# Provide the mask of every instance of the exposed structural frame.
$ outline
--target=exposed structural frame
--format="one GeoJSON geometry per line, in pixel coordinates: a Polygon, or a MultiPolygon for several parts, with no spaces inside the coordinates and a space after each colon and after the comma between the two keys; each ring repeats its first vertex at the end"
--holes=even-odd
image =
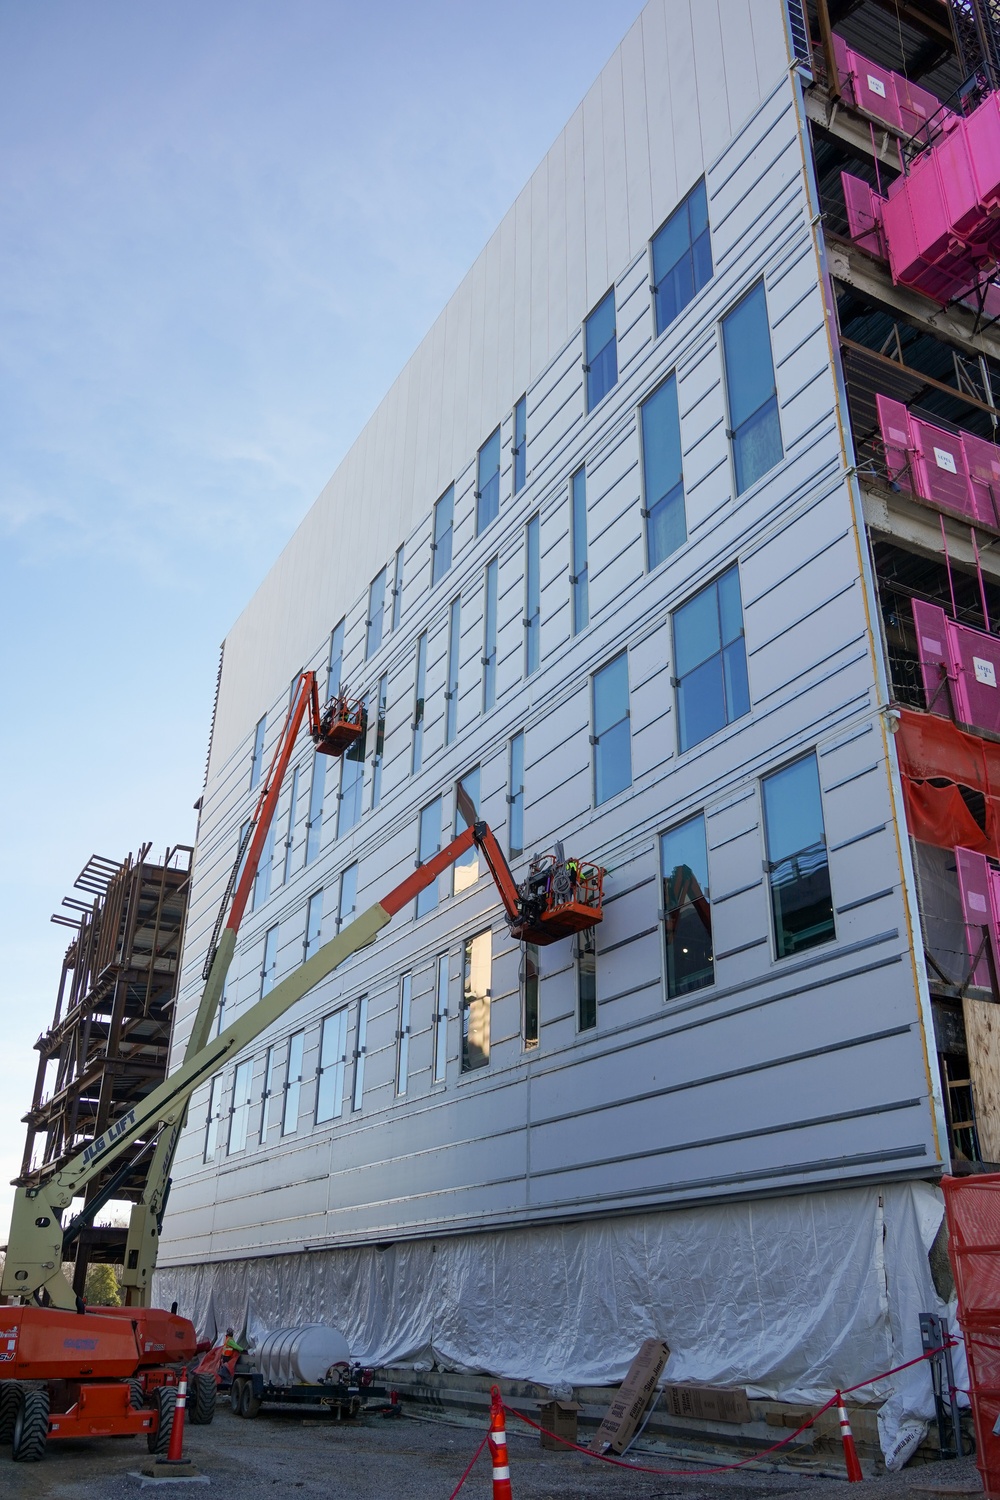
{"type": "MultiPolygon", "coordinates": [[[[171,1026],[190,885],[192,847],[176,844],[157,859],[150,859],[150,842],[120,862],[93,855],[74,884],[89,900],[67,897],[51,920],[76,932],[64,956],[52,1025],[36,1041],[39,1060],[31,1106],[24,1118],[28,1128],[18,1187],[38,1188],[71,1160],[88,1141],[103,1134],[111,1122],[135,1106],[166,1076],[171,1026]]],[[[125,1230],[89,1228],[76,1243],[74,1287],[80,1294],[91,1259],[121,1260],[125,1230]]],[[[117,1181],[116,1197],[133,1201],[142,1196],[145,1174],[138,1168],[117,1181]]],[[[85,1202],[93,1201],[106,1185],[100,1173],[89,1184],[85,1202]]]]}

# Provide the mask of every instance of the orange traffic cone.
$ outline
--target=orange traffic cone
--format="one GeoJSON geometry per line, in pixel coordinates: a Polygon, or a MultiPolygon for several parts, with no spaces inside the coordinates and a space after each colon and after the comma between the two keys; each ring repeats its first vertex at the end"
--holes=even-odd
{"type": "Polygon", "coordinates": [[[187,1373],[182,1373],[179,1378],[167,1456],[167,1462],[174,1463],[180,1461],[182,1457],[183,1433],[185,1415],[187,1388],[187,1373]]]}
{"type": "Polygon", "coordinates": [[[504,1408],[499,1388],[494,1386],[491,1392],[491,1417],[489,1439],[489,1445],[493,1467],[493,1500],[512,1500],[505,1422],[504,1408]]]}
{"type": "Polygon", "coordinates": [[[837,1406],[846,1463],[847,1477],[850,1482],[856,1482],[864,1480],[848,1416],[841,1392],[837,1390],[837,1406]]]}

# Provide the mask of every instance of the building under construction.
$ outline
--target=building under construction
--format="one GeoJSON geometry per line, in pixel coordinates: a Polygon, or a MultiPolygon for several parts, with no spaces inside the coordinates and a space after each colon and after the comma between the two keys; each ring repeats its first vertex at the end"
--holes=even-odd
{"type": "MultiPolygon", "coordinates": [[[[150,857],[150,843],[120,862],[93,855],[73,884],[77,894],[66,898],[52,920],[74,932],[63,962],[52,1023],[36,1042],[39,1060],[31,1108],[25,1118],[28,1127],[19,1185],[30,1186],[44,1181],[154,1088],[165,1076],[190,883],[192,848],[177,844],[158,859],[150,857]]],[[[126,1229],[87,1227],[68,1253],[75,1261],[74,1288],[81,1295],[89,1261],[122,1261],[126,1229]]],[[[88,1184],[87,1199],[134,1200],[141,1192],[147,1157],[137,1152],[122,1174],[111,1168],[88,1184]]]]}

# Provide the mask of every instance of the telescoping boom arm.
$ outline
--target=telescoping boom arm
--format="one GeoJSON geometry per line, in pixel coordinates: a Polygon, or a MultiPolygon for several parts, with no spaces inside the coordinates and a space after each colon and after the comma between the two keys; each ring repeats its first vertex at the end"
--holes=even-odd
{"type": "MultiPolygon", "coordinates": [[[[176,1143],[192,1092],[220,1070],[228,1058],[246,1046],[353,953],[372,943],[394,915],[474,845],[480,850],[496,882],[513,933],[527,941],[547,942],[600,920],[601,871],[568,862],[533,861],[528,880],[517,887],[498,842],[485,822],[471,825],[347,927],[215,1038],[189,1049],[180,1067],[40,1187],[17,1188],[0,1294],[44,1299],[71,1310],[77,1299],[61,1271],[65,1245],[77,1226],[62,1227],[61,1215],[94,1177],[141,1143],[145,1150],[155,1140],[154,1159],[166,1142],[176,1143]],[[569,870],[569,889],[558,889],[559,877],[569,870]]],[[[130,1231],[127,1254],[132,1259],[133,1283],[147,1295],[156,1258],[159,1224],[153,1205],[137,1205],[144,1234],[130,1231]]],[[[231,958],[236,928],[227,923],[211,966],[209,987],[227,947],[231,958]]],[[[246,900],[249,888],[246,869],[236,891],[246,900]]],[[[195,1024],[202,1022],[204,995],[195,1024]]]]}

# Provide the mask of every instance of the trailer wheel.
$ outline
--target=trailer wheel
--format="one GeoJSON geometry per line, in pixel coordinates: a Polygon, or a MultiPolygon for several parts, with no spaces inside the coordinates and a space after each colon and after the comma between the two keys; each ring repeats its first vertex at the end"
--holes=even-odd
{"type": "Polygon", "coordinates": [[[19,1382],[5,1380],[0,1385],[0,1442],[9,1443],[12,1439],[17,1412],[20,1399],[21,1389],[19,1382]]]}
{"type": "Polygon", "coordinates": [[[216,1408],[217,1388],[214,1375],[196,1372],[191,1379],[189,1402],[187,1410],[188,1418],[193,1425],[209,1425],[213,1420],[216,1408]]]}
{"type": "Polygon", "coordinates": [[[231,1411],[236,1415],[240,1415],[240,1409],[242,1392],[247,1383],[241,1376],[234,1380],[230,1388],[229,1398],[231,1411]]]}
{"type": "Polygon", "coordinates": [[[239,1407],[239,1414],[242,1418],[249,1419],[256,1418],[260,1410],[261,1400],[254,1395],[252,1381],[244,1380],[240,1394],[239,1407]]]}
{"type": "Polygon", "coordinates": [[[154,1390],[152,1403],[158,1415],[157,1430],[146,1435],[148,1451],[152,1454],[165,1457],[168,1451],[173,1424],[176,1398],[176,1389],[171,1386],[159,1386],[154,1390]]]}
{"type": "Polygon", "coordinates": [[[16,1462],[37,1462],[44,1456],[49,1431],[49,1393],[46,1387],[31,1386],[21,1388],[21,1398],[18,1402],[13,1432],[12,1457],[16,1462]]]}
{"type": "Polygon", "coordinates": [[[134,1378],[128,1381],[130,1407],[134,1410],[142,1409],[146,1404],[146,1395],[143,1380],[134,1378]]]}

